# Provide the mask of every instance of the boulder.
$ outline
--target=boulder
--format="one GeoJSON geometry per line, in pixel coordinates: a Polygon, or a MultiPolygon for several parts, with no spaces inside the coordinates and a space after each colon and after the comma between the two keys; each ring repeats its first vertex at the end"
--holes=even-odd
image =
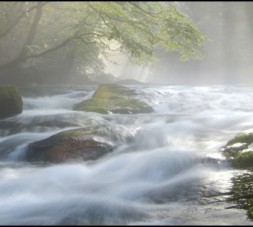
{"type": "Polygon", "coordinates": [[[86,100],[79,103],[74,106],[74,110],[84,111],[95,112],[103,114],[112,113],[126,114],[137,113],[148,113],[153,112],[152,107],[136,98],[137,94],[135,90],[122,86],[115,84],[104,84],[100,85],[92,97],[92,99],[86,100]]]}
{"type": "Polygon", "coordinates": [[[58,163],[67,161],[72,160],[93,160],[97,159],[101,156],[113,150],[114,146],[113,144],[109,142],[109,138],[107,138],[99,131],[99,127],[92,127],[88,128],[82,128],[69,130],[61,132],[43,140],[39,141],[29,144],[29,145],[24,155],[24,160],[32,162],[45,162],[58,163]]]}
{"type": "Polygon", "coordinates": [[[21,94],[20,94],[15,86],[1,86],[0,89],[0,119],[3,118],[10,117],[14,115],[19,114],[22,112],[23,106],[23,102],[21,94]]]}

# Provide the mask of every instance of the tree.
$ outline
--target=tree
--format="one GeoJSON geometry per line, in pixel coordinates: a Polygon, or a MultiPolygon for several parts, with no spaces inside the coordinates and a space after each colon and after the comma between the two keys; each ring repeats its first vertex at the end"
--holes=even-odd
{"type": "Polygon", "coordinates": [[[74,59],[73,66],[76,69],[83,69],[82,66],[94,68],[100,64],[98,60],[101,55],[107,57],[108,50],[116,50],[124,52],[139,62],[146,62],[151,60],[154,56],[154,49],[159,46],[167,51],[178,51],[181,55],[182,59],[195,58],[199,56],[205,37],[198,29],[196,25],[185,15],[178,11],[176,7],[165,2],[28,2],[12,3],[2,2],[0,4],[5,6],[5,10],[0,12],[0,44],[6,42],[16,42],[18,34],[23,33],[17,49],[11,51],[17,53],[12,55],[0,65],[0,71],[24,63],[59,52],[63,55],[70,56],[74,59]],[[5,15],[11,12],[17,12],[11,18],[5,15]],[[94,60],[99,63],[94,65],[94,60]]]}
{"type": "MultiPolygon", "coordinates": [[[[23,46],[21,50],[15,58],[9,62],[0,66],[0,70],[4,70],[14,66],[20,63],[21,62],[25,61],[25,60],[28,56],[28,51],[29,51],[28,47],[31,45],[32,45],[34,39],[37,32],[38,25],[42,15],[42,7],[46,4],[42,2],[38,2],[36,6],[32,8],[35,8],[35,15],[29,31],[28,32],[28,33],[23,46]]],[[[14,26],[17,24],[21,17],[17,17],[12,26],[11,24],[3,34],[2,32],[2,36],[5,36],[12,28],[14,26]]]]}
{"type": "Polygon", "coordinates": [[[204,55],[201,61],[193,59],[186,62],[182,62],[178,61],[178,55],[167,53],[160,51],[159,54],[161,57],[159,64],[157,64],[150,77],[151,79],[154,74],[154,80],[160,79],[166,81],[177,83],[194,83],[203,84],[212,83],[216,84],[221,83],[252,83],[252,66],[253,62],[252,53],[252,30],[253,32],[252,14],[253,4],[250,2],[192,2],[180,2],[179,8],[184,12],[191,17],[208,38],[205,43],[204,48],[204,55]]]}

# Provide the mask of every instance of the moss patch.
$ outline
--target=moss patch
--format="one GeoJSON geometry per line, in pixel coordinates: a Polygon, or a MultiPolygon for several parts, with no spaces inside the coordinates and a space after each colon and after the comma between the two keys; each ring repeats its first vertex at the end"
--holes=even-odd
{"type": "Polygon", "coordinates": [[[249,144],[253,143],[253,133],[245,134],[246,133],[242,133],[238,135],[232,139],[228,141],[227,146],[232,145],[236,143],[245,143],[249,145],[249,144]]]}
{"type": "Polygon", "coordinates": [[[242,168],[253,167],[253,151],[249,151],[251,152],[240,153],[237,155],[236,156],[233,160],[233,165],[238,168],[242,168]]]}
{"type": "Polygon", "coordinates": [[[253,167],[253,148],[250,147],[253,142],[253,133],[248,133],[250,134],[240,134],[236,136],[232,139],[227,142],[227,143],[222,149],[223,154],[230,160],[232,160],[232,163],[234,167],[239,168],[244,168],[253,167]]]}
{"type": "Polygon", "coordinates": [[[1,86],[0,89],[0,118],[3,118],[12,116],[18,114],[22,112],[23,104],[22,97],[15,86],[1,86]]]}
{"type": "Polygon", "coordinates": [[[103,114],[112,113],[128,114],[135,113],[148,113],[153,112],[152,107],[145,103],[135,98],[136,96],[136,91],[132,89],[118,85],[114,84],[104,84],[100,85],[94,94],[91,99],[83,101],[74,106],[74,110],[84,111],[95,112],[103,114]]]}

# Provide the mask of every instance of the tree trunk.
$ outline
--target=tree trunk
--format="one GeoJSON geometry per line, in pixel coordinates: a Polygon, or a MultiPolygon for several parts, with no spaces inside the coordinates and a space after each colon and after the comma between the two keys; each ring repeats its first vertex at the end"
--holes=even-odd
{"type": "Polygon", "coordinates": [[[9,62],[2,65],[0,65],[0,72],[16,66],[20,63],[24,62],[26,59],[26,58],[28,51],[28,46],[32,44],[37,32],[38,25],[42,15],[42,9],[45,4],[46,3],[40,2],[39,1],[36,7],[36,10],[33,22],[29,31],[25,42],[20,52],[15,59],[14,59],[9,62]]]}

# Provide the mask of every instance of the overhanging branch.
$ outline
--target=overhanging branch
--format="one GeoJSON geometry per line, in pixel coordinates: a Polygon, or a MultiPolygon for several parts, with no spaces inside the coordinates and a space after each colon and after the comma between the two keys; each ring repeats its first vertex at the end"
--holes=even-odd
{"type": "MultiPolygon", "coordinates": [[[[14,21],[7,29],[0,34],[0,38],[3,38],[4,37],[11,32],[11,31],[18,23],[22,18],[26,16],[27,13],[32,11],[37,8],[37,5],[34,5],[34,6],[30,8],[26,11],[22,12],[14,21]]],[[[48,3],[46,2],[42,3],[41,2],[42,7],[48,3]]]]}

